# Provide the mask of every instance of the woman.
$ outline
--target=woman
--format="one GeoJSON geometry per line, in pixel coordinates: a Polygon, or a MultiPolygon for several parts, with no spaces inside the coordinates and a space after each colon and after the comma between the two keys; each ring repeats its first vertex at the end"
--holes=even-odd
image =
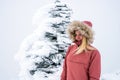
{"type": "Polygon", "coordinates": [[[70,37],[70,38],[73,42],[68,48],[65,59],[63,67],[63,70],[61,76],[61,80],[100,80],[101,68],[101,60],[99,51],[94,47],[90,44],[93,42],[93,32],[91,28],[92,28],[92,23],[89,21],[74,21],[69,24],[71,25],[69,25],[67,30],[70,37]]]}

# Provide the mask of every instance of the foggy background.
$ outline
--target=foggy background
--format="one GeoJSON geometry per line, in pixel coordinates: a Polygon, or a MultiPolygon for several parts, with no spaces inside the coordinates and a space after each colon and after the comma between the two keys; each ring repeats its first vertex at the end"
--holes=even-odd
{"type": "MultiPolygon", "coordinates": [[[[72,0],[62,0],[60,1],[70,4],[68,5],[73,11],[72,19],[75,20],[90,20],[93,24],[93,29],[95,32],[95,40],[93,45],[100,51],[102,59],[102,74],[107,73],[113,72],[117,70],[120,70],[120,62],[119,64],[120,58],[120,34],[120,9],[120,1],[118,0],[72,0]]],[[[32,19],[34,15],[40,7],[44,6],[48,4],[54,3],[55,0],[0,0],[0,79],[3,80],[18,80],[18,74],[20,70],[20,67],[18,62],[14,60],[14,56],[17,52],[19,49],[20,45],[24,39],[36,29],[36,27],[32,25],[32,19]]]]}

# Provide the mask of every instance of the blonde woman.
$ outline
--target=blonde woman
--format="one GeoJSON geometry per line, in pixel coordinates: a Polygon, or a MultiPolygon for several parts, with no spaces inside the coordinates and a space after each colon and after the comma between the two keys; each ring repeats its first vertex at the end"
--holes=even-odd
{"type": "Polygon", "coordinates": [[[101,68],[101,60],[99,51],[94,47],[91,45],[93,42],[93,38],[92,23],[89,21],[74,21],[70,23],[67,30],[70,38],[73,42],[68,48],[64,62],[63,69],[63,70],[61,74],[61,80],[100,80],[101,68]]]}

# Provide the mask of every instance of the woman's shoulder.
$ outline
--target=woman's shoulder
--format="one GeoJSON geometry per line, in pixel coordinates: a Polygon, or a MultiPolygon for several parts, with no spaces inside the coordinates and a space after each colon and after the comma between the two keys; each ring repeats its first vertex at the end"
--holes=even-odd
{"type": "Polygon", "coordinates": [[[77,44],[73,42],[73,43],[70,44],[71,47],[75,46],[79,47],[78,46],[77,44]]]}
{"type": "Polygon", "coordinates": [[[99,50],[95,47],[90,45],[90,48],[92,52],[92,55],[100,55],[100,54],[99,50]]]}
{"type": "Polygon", "coordinates": [[[91,56],[94,57],[99,57],[100,59],[101,56],[99,51],[96,47],[94,50],[92,50],[91,56]]]}
{"type": "Polygon", "coordinates": [[[72,48],[72,47],[76,44],[73,43],[69,44],[68,49],[68,50],[72,48]]]}

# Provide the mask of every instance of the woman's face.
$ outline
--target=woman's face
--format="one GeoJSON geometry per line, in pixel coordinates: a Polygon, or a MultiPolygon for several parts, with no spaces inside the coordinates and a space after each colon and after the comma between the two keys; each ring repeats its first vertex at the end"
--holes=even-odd
{"type": "Polygon", "coordinates": [[[75,40],[80,41],[81,41],[83,37],[81,33],[79,32],[81,31],[75,31],[75,40]]]}

